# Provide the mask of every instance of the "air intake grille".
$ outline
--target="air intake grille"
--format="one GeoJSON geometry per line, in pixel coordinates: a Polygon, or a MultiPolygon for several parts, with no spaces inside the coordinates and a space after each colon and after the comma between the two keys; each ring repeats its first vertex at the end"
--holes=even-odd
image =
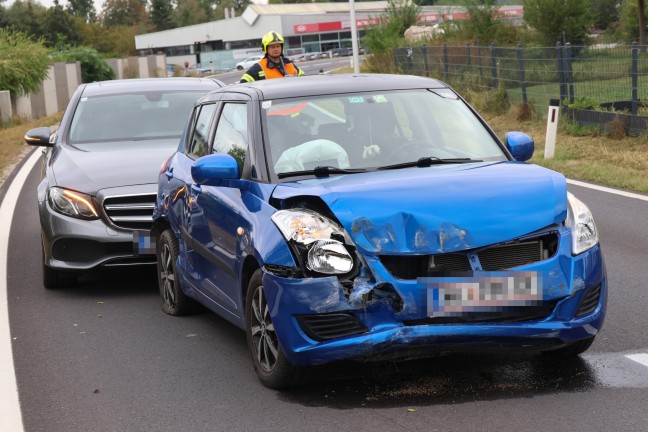
{"type": "Polygon", "coordinates": [[[581,303],[575,315],[578,317],[586,315],[592,313],[597,307],[599,303],[601,291],[601,285],[599,284],[585,293],[581,301],[581,303]]]}
{"type": "Polygon", "coordinates": [[[105,198],[103,203],[104,211],[113,224],[121,228],[130,229],[135,229],[150,230],[152,226],[152,215],[156,198],[156,194],[109,197],[105,198]]]}
{"type": "Polygon", "coordinates": [[[458,253],[410,256],[383,255],[379,257],[382,263],[392,275],[400,279],[415,279],[419,277],[442,275],[451,272],[468,272],[472,270],[467,254],[471,252],[477,255],[483,271],[499,271],[530,264],[548,259],[555,255],[558,247],[558,237],[556,233],[552,233],[535,238],[522,241],[495,245],[476,250],[458,253]]]}
{"type": "Polygon", "coordinates": [[[343,313],[338,313],[334,314],[302,315],[297,317],[298,322],[306,334],[311,338],[318,341],[328,340],[336,338],[364,333],[368,331],[362,322],[352,315],[343,313]]]}

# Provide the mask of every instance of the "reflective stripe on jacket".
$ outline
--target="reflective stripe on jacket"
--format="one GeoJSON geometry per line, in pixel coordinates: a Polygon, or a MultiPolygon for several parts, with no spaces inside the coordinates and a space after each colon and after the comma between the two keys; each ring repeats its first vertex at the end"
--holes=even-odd
{"type": "Polygon", "coordinates": [[[282,56],[283,63],[285,74],[280,70],[281,65],[276,65],[269,61],[268,57],[265,57],[251,67],[241,78],[240,82],[252,82],[258,80],[279,78],[283,78],[285,76],[300,76],[305,75],[303,71],[294,65],[292,61],[282,56]]]}

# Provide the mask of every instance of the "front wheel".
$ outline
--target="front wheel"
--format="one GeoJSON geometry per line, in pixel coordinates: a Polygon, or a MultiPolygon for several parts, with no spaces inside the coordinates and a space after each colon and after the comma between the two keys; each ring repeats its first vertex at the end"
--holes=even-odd
{"type": "Polygon", "coordinates": [[[48,266],[45,263],[45,255],[43,249],[41,249],[42,253],[42,266],[43,284],[46,289],[60,289],[65,287],[74,285],[77,280],[76,274],[72,272],[59,270],[48,266]]]}
{"type": "Polygon", "coordinates": [[[280,346],[270,314],[262,281],[262,273],[259,268],[252,276],[248,286],[246,298],[246,332],[248,345],[256,373],[264,385],[273,389],[281,389],[295,386],[300,383],[303,370],[290,364],[284,355],[280,346]]]}
{"type": "Polygon", "coordinates": [[[158,281],[161,303],[161,308],[166,314],[177,316],[190,314],[196,312],[198,308],[198,304],[192,299],[188,297],[183,293],[179,283],[178,275],[176,269],[176,263],[179,252],[179,247],[177,239],[171,230],[167,228],[160,236],[157,249],[157,259],[158,281]]]}

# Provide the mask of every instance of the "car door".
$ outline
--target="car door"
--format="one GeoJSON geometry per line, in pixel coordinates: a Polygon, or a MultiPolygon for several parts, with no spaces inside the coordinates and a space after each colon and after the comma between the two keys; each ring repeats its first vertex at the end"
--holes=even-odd
{"type": "Polygon", "coordinates": [[[196,189],[191,174],[191,166],[196,159],[209,154],[209,147],[211,132],[213,128],[213,120],[219,106],[216,100],[196,107],[190,125],[185,146],[185,151],[176,155],[177,160],[172,173],[167,174],[171,179],[172,185],[171,194],[174,198],[171,205],[176,209],[171,213],[176,215],[179,228],[180,240],[186,252],[179,262],[183,274],[194,289],[203,292],[201,285],[204,278],[198,270],[202,265],[201,250],[196,248],[194,238],[201,237],[199,230],[205,226],[201,209],[194,205],[196,196],[201,191],[196,189]]]}
{"type": "MultiPolygon", "coordinates": [[[[200,186],[193,184],[192,189],[192,214],[197,215],[192,220],[189,231],[194,249],[195,268],[202,278],[199,289],[220,307],[237,317],[242,317],[242,308],[237,280],[238,257],[237,248],[237,232],[242,206],[241,189],[234,187],[200,186]]],[[[211,153],[229,154],[237,160],[241,169],[248,149],[248,105],[243,101],[222,101],[214,122],[215,128],[210,149],[211,153]]]]}

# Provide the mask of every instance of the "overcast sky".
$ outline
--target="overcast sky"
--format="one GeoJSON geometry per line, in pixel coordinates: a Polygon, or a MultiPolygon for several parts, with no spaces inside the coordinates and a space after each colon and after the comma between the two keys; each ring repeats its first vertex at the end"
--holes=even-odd
{"type": "MultiPolygon", "coordinates": [[[[48,8],[54,5],[53,0],[32,0],[33,3],[37,3],[42,5],[48,8]]],[[[104,0],[94,0],[95,9],[100,13],[104,0]]],[[[59,4],[66,8],[67,5],[67,0],[59,0],[59,4]]],[[[6,0],[4,4],[8,6],[12,4],[14,0],[6,0]]]]}

